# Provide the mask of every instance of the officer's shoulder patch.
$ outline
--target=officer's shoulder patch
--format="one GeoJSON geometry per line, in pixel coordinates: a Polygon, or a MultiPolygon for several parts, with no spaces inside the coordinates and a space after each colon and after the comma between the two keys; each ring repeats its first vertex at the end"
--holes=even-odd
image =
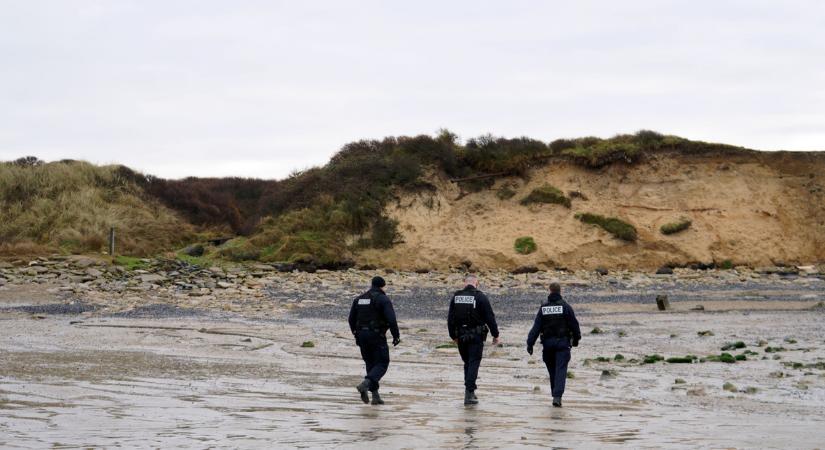
{"type": "Polygon", "coordinates": [[[358,305],[367,305],[371,304],[371,299],[369,298],[359,298],[358,301],[358,305]]]}
{"type": "Polygon", "coordinates": [[[475,305],[475,296],[458,295],[454,297],[454,303],[457,304],[468,304],[475,305]]]}
{"type": "Polygon", "coordinates": [[[560,304],[556,306],[545,306],[541,307],[542,316],[543,315],[549,315],[562,314],[563,312],[563,308],[560,304]]]}

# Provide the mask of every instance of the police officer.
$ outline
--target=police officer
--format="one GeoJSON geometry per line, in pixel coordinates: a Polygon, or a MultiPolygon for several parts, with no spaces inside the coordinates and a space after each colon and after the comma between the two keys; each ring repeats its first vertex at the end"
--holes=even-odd
{"type": "Polygon", "coordinates": [[[382,289],[387,284],[382,277],[376,276],[371,280],[371,289],[354,299],[348,319],[351,330],[361,351],[362,358],[366,366],[366,375],[364,379],[356,388],[360,395],[361,400],[365,403],[370,403],[368,392],[372,393],[371,404],[376,405],[385,404],[378,393],[380,380],[387,372],[390,359],[386,336],[388,328],[393,336],[393,346],[397,346],[400,342],[399,331],[393,306],[390,300],[382,289]]]}
{"type": "Polygon", "coordinates": [[[499,344],[499,332],[493,311],[486,295],[478,289],[478,278],[473,275],[465,276],[465,287],[454,293],[449,303],[448,322],[448,329],[450,337],[457,345],[464,364],[465,405],[477,404],[478,400],[475,394],[477,376],[483,353],[484,344],[488,331],[493,335],[493,345],[499,344]]]}
{"type": "Polygon", "coordinates": [[[581,337],[580,327],[573,310],[562,298],[559,284],[554,282],[549,285],[550,293],[547,300],[540,308],[527,338],[527,351],[531,356],[533,352],[533,347],[540,333],[543,347],[543,360],[549,373],[554,407],[562,407],[561,401],[565,388],[567,372],[567,367],[571,357],[570,346],[577,347],[581,337]]]}

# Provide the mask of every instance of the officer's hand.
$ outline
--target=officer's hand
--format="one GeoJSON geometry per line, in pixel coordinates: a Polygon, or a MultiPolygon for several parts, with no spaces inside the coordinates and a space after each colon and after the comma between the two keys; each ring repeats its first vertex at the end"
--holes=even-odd
{"type": "Polygon", "coordinates": [[[456,338],[452,339],[453,343],[458,344],[458,340],[459,339],[456,338]]]}
{"type": "Polygon", "coordinates": [[[401,341],[400,338],[396,337],[394,337],[392,343],[394,347],[398,345],[401,341]]]}
{"type": "Polygon", "coordinates": [[[498,337],[494,337],[492,343],[493,346],[496,346],[500,344],[500,338],[498,337]]]}
{"type": "Polygon", "coordinates": [[[529,355],[532,355],[533,353],[533,346],[527,346],[527,351],[529,355]]]}
{"type": "Polygon", "coordinates": [[[575,339],[572,342],[572,346],[575,347],[577,347],[579,344],[579,340],[575,339]]]}

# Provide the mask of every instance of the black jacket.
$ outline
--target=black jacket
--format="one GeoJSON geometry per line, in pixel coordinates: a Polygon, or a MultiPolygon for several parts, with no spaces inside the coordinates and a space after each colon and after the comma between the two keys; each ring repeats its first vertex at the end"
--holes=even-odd
{"type": "MultiPolygon", "coordinates": [[[[398,339],[400,336],[396,317],[392,303],[384,291],[379,288],[372,288],[367,292],[373,292],[379,294],[375,296],[376,309],[383,314],[393,338],[398,339]]],[[[359,296],[353,300],[348,319],[350,329],[354,335],[356,331],[357,314],[356,313],[359,296]]]]}
{"type": "MultiPolygon", "coordinates": [[[[552,302],[561,302],[564,307],[563,310],[563,315],[566,322],[567,326],[570,331],[573,341],[579,341],[581,338],[581,333],[579,324],[576,318],[572,307],[561,298],[560,294],[551,293],[548,297],[548,302],[544,304],[552,302]]],[[[541,332],[542,321],[541,316],[541,308],[540,308],[535,318],[534,323],[528,335],[527,342],[528,347],[533,347],[541,332]]]]}
{"type": "MultiPolygon", "coordinates": [[[[482,291],[478,290],[470,284],[460,291],[456,292],[453,297],[460,293],[466,293],[475,297],[476,301],[476,306],[479,317],[484,324],[489,328],[491,335],[495,338],[499,336],[499,332],[494,314],[488,298],[482,291]]],[[[456,321],[454,311],[454,304],[451,297],[449,305],[448,318],[448,330],[451,339],[456,339],[456,321]]]]}

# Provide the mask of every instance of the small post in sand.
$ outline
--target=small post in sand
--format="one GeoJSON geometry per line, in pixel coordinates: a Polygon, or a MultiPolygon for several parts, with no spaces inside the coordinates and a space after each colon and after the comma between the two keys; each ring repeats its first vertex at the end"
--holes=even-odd
{"type": "Polygon", "coordinates": [[[658,310],[663,311],[670,309],[669,301],[667,295],[657,295],[656,300],[658,310]]]}
{"type": "Polygon", "coordinates": [[[115,244],[115,229],[113,226],[110,228],[109,235],[109,253],[110,257],[114,258],[115,244]]]}

